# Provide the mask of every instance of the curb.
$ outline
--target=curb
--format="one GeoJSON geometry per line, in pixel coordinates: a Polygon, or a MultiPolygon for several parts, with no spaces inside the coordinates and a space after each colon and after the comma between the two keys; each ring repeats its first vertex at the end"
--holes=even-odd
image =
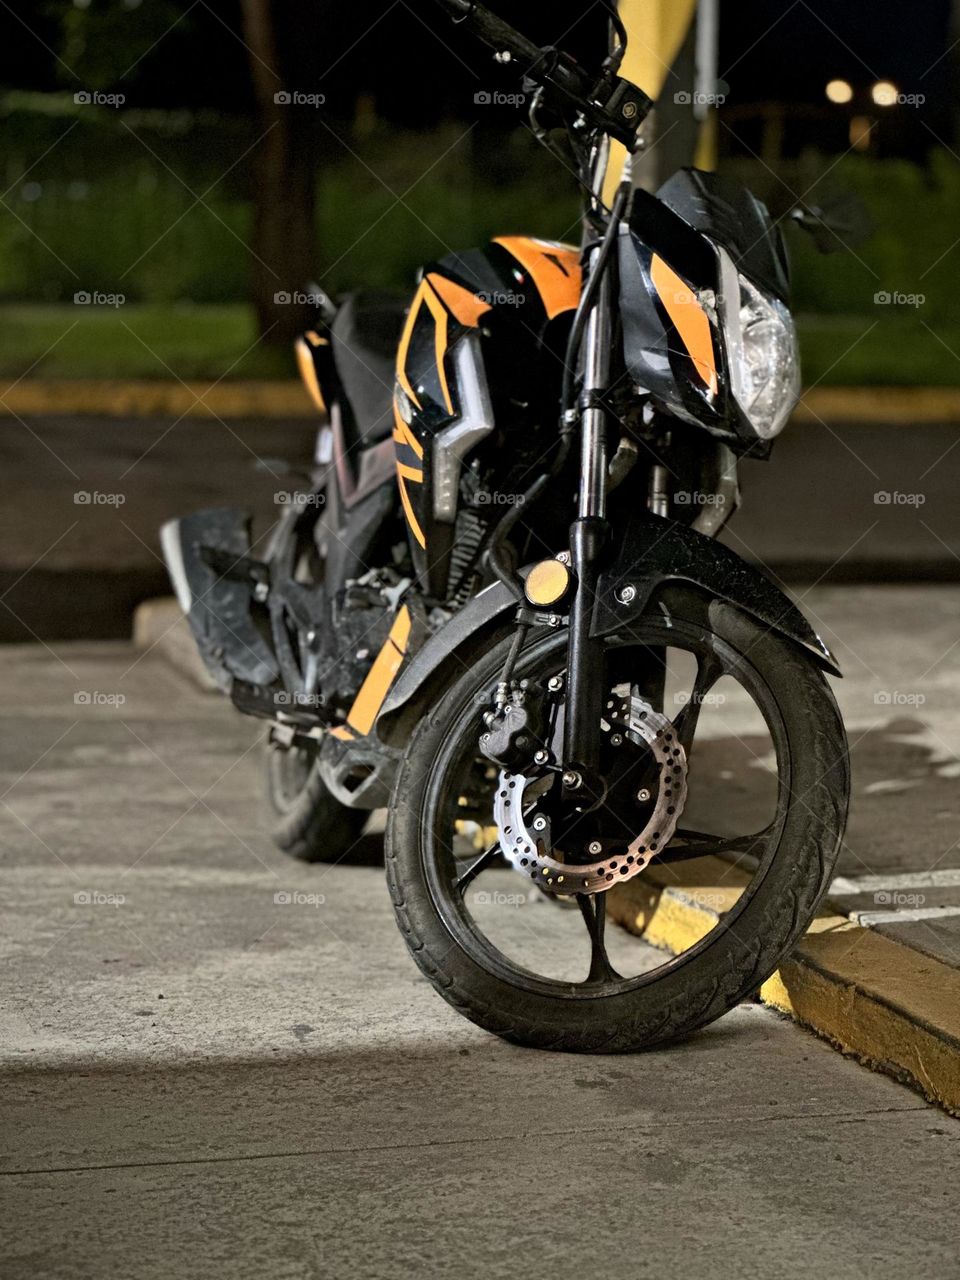
{"type": "MultiPolygon", "coordinates": [[[[795,1019],[870,1068],[892,1076],[955,1115],[960,1115],[960,971],[829,910],[815,918],[813,925],[785,962],[759,989],[759,1001],[795,1019]]],[[[610,917],[627,930],[676,955],[706,936],[736,901],[748,877],[731,864],[705,857],[694,863],[649,868],[644,875],[609,892],[610,917]]]]}
{"type": "MultiPolygon", "coordinates": [[[[193,382],[134,380],[20,380],[0,387],[0,416],[64,415],[122,417],[257,418],[314,419],[317,413],[298,381],[193,382]]],[[[814,387],[805,393],[792,418],[796,425],[826,420],[833,423],[864,422],[882,425],[907,425],[925,423],[960,424],[960,388],[855,387],[814,387]]]]}
{"type": "Polygon", "coordinates": [[[133,625],[133,642],[135,647],[143,653],[151,652],[165,661],[203,693],[218,693],[218,687],[205,667],[196,647],[190,628],[177,600],[171,597],[164,597],[143,602],[135,609],[133,625]]]}

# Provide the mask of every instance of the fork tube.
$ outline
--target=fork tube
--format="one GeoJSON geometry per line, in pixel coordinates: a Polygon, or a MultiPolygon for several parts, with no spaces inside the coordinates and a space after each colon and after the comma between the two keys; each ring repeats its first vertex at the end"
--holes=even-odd
{"type": "Polygon", "coordinates": [[[606,482],[607,472],[605,411],[595,402],[609,384],[611,352],[610,276],[605,271],[585,330],[583,408],[581,423],[581,467],[578,514],[570,529],[571,564],[578,584],[571,610],[568,651],[567,702],[565,716],[564,764],[566,773],[595,772],[599,764],[599,725],[603,694],[602,645],[590,639],[589,632],[599,573],[599,560],[607,538],[606,503],[606,482]]]}
{"type": "Polygon", "coordinates": [[[606,512],[606,476],[607,470],[605,416],[604,411],[592,403],[595,394],[605,390],[609,380],[610,352],[609,275],[599,285],[596,301],[587,323],[585,337],[584,397],[586,404],[582,417],[581,454],[581,471],[578,516],[581,520],[592,518],[604,519],[606,512]]]}

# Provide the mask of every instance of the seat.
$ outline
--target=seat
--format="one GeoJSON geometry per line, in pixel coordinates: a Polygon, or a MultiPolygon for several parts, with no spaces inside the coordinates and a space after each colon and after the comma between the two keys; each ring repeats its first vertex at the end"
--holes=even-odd
{"type": "Polygon", "coordinates": [[[388,437],[393,429],[393,400],[396,354],[402,332],[409,299],[403,294],[382,290],[366,290],[347,295],[330,327],[334,361],[350,410],[345,416],[345,429],[352,438],[350,443],[374,444],[388,437]]]}

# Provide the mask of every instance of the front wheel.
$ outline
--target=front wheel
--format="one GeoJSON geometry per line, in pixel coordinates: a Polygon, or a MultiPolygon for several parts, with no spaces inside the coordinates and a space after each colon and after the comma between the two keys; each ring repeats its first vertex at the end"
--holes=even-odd
{"type": "Polygon", "coordinates": [[[536,764],[510,774],[485,761],[477,747],[510,641],[492,641],[489,650],[445,694],[419,725],[401,764],[386,834],[386,867],[398,924],[419,967],[448,1002],[477,1024],[516,1043],[557,1050],[607,1052],[643,1049],[683,1036],[719,1017],[758,988],[802,935],[827,887],[844,827],[849,785],[847,746],[837,706],[818,666],[802,649],[733,607],[689,589],[669,588],[630,631],[605,642],[606,711],[599,727],[604,800],[563,829],[558,778],[567,650],[563,633],[535,636],[522,651],[514,674],[542,704],[536,764]],[[642,875],[662,885],[672,879],[714,896],[723,913],[712,930],[672,955],[616,928],[605,929],[607,895],[599,876],[623,893],[642,862],[642,875]],[[657,741],[673,748],[670,759],[653,750],[643,722],[660,725],[657,741]],[[585,890],[572,896],[581,910],[558,911],[555,904],[572,883],[585,890]],[[648,833],[659,825],[665,833],[659,845],[648,833]]]}

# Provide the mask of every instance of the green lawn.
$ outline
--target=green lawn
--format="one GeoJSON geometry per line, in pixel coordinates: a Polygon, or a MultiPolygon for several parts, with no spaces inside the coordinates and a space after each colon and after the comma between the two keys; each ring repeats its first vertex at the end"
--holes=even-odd
{"type": "Polygon", "coordinates": [[[28,371],[31,378],[135,378],[158,379],[271,378],[296,375],[292,354],[258,345],[253,309],[244,305],[193,305],[159,304],[125,305],[121,307],[29,304],[0,306],[0,375],[19,377],[28,371]]]}
{"type": "Polygon", "coordinates": [[[878,306],[873,316],[801,316],[799,322],[805,385],[847,385],[960,386],[960,322],[942,323],[923,317],[922,311],[903,314],[878,306]]]}
{"type": "MultiPolygon", "coordinates": [[[[269,378],[296,376],[291,354],[257,345],[253,311],[245,305],[127,305],[117,308],[81,306],[0,305],[0,377],[63,378],[136,378],[159,379],[269,378]]],[[[924,324],[922,312],[905,313],[878,307],[870,317],[800,317],[804,378],[806,385],[960,385],[960,324],[924,324]]]]}

